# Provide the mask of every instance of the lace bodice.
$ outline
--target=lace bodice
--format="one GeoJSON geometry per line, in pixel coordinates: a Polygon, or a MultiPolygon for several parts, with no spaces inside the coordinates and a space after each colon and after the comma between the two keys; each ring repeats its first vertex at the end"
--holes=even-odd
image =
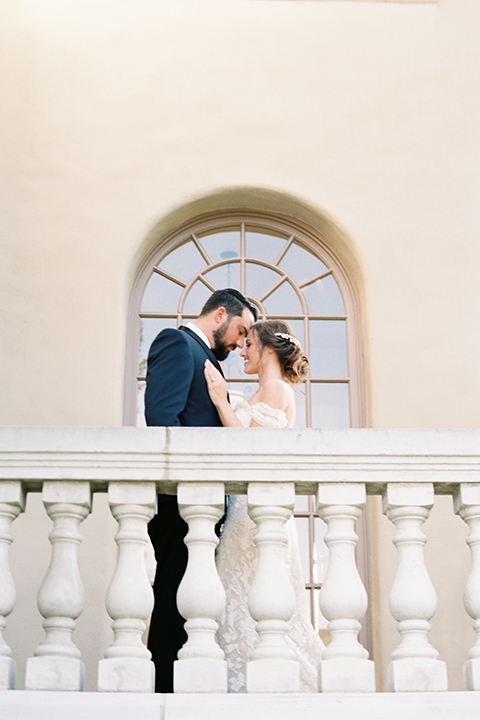
{"type": "Polygon", "coordinates": [[[273,408],[263,402],[259,402],[251,405],[242,400],[235,408],[235,414],[244,427],[248,427],[252,420],[263,427],[276,428],[285,428],[287,425],[287,417],[285,412],[281,410],[273,408]]]}

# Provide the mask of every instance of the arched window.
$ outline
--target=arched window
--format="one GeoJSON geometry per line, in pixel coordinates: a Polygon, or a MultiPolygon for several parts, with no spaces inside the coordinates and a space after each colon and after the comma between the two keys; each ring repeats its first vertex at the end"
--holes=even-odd
{"type": "MultiPolygon", "coordinates": [[[[214,290],[224,287],[236,287],[258,306],[260,319],[279,318],[288,322],[311,360],[310,376],[296,392],[296,427],[324,428],[360,427],[364,425],[360,338],[357,294],[347,271],[320,234],[295,222],[260,213],[236,214],[226,213],[191,223],[165,238],[150,252],[137,279],[132,310],[136,330],[132,345],[138,349],[138,359],[127,383],[131,400],[127,423],[144,425],[143,400],[148,349],[156,336],[164,327],[177,327],[197,317],[205,301],[214,290]]],[[[296,511],[299,539],[304,548],[304,572],[314,620],[318,611],[317,594],[322,582],[327,554],[323,544],[324,524],[315,516],[312,498],[298,498],[296,511]]],[[[229,384],[230,396],[248,399],[255,390],[255,380],[243,374],[243,362],[236,351],[222,365],[229,384]]]]}

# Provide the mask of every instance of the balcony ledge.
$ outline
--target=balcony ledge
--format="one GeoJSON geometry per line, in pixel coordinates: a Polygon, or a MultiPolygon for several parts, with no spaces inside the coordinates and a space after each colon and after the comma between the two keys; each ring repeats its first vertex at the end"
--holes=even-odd
{"type": "Polygon", "coordinates": [[[263,429],[261,433],[251,433],[243,428],[24,427],[0,427],[0,480],[22,480],[27,491],[40,491],[44,480],[88,480],[95,492],[106,490],[110,481],[128,481],[155,482],[159,492],[174,493],[178,482],[220,481],[226,484],[227,494],[246,493],[247,482],[294,481],[297,494],[313,494],[318,482],[366,482],[367,494],[379,494],[386,482],[434,482],[437,494],[451,494],[452,478],[456,483],[478,482],[480,475],[480,430],[345,429],[341,430],[297,429],[273,430],[263,429]]]}
{"type": "Polygon", "coordinates": [[[455,720],[459,717],[480,717],[480,692],[418,693],[278,694],[178,694],[172,695],[125,693],[83,693],[19,691],[0,691],[0,717],[4,720],[72,720],[136,720],[140,717],[144,720],[210,720],[215,717],[225,717],[231,720],[289,720],[295,715],[303,720],[316,720],[321,717],[330,720],[345,720],[349,718],[360,720],[406,720],[455,720]]]}

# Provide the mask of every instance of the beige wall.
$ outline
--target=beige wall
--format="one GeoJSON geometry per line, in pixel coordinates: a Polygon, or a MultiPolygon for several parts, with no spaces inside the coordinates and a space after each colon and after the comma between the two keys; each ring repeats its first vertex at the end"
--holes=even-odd
{"type": "MultiPolygon", "coordinates": [[[[364,328],[368,422],[373,427],[478,427],[480,402],[479,367],[480,338],[474,320],[480,315],[479,262],[480,49],[478,0],[442,0],[439,4],[252,0],[91,1],[13,0],[2,3],[0,25],[0,94],[2,102],[0,213],[1,260],[0,267],[0,420],[1,424],[120,425],[122,418],[128,299],[136,268],[156,224],[197,200],[204,211],[221,202],[237,206],[251,197],[250,206],[267,204],[270,188],[285,196],[285,205],[271,199],[272,208],[289,209],[320,225],[328,215],[342,231],[330,241],[348,261],[361,290],[364,328]]],[[[373,544],[378,563],[390,564],[383,551],[389,531],[380,517],[373,544]]],[[[386,607],[387,581],[378,584],[379,606],[386,607]]],[[[435,570],[442,593],[450,573],[435,570]]]]}
{"type": "Polygon", "coordinates": [[[364,274],[364,312],[370,425],[466,427],[478,424],[478,336],[470,327],[479,305],[475,276],[478,253],[475,193],[478,183],[478,94],[473,94],[477,45],[468,20],[475,2],[426,4],[322,2],[165,2],[75,3],[76,12],[64,2],[47,1],[4,4],[1,31],[3,122],[1,314],[2,342],[2,423],[117,424],[121,421],[126,310],[133,260],[150,228],[170,210],[215,189],[233,186],[271,187],[295,195],[328,212],[349,233],[364,274]]]}

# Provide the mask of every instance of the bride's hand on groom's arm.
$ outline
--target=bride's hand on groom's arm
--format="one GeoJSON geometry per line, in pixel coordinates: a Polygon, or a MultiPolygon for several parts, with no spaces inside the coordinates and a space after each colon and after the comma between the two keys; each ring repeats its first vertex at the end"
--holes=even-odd
{"type": "Polygon", "coordinates": [[[209,394],[213,404],[217,407],[228,404],[228,390],[226,381],[212,363],[208,360],[205,360],[204,373],[209,394]]]}

